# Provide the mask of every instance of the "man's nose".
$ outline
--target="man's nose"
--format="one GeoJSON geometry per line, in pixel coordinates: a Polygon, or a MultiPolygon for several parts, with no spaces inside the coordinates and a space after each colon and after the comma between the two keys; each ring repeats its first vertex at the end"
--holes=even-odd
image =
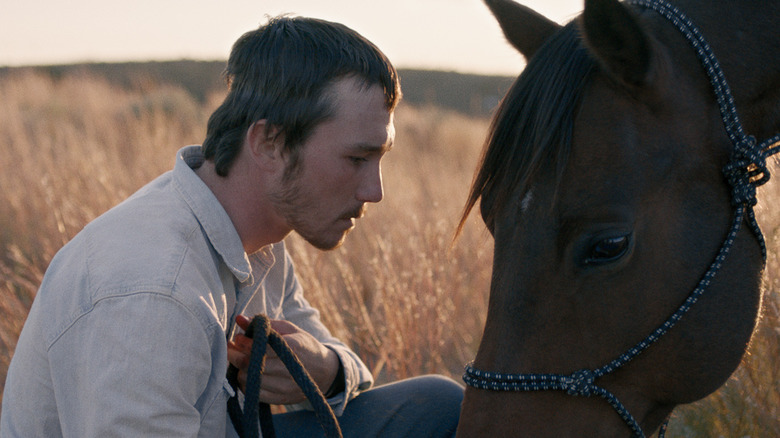
{"type": "Polygon", "coordinates": [[[381,167],[377,165],[377,168],[368,174],[359,188],[357,195],[357,200],[363,202],[379,203],[383,198],[383,188],[381,167]]]}

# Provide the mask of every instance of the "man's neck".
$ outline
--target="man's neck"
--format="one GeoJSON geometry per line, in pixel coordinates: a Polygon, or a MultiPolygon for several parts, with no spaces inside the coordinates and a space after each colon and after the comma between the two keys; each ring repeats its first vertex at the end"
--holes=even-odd
{"type": "Polygon", "coordinates": [[[213,161],[207,159],[195,172],[209,188],[223,207],[230,218],[241,240],[246,254],[253,254],[268,245],[279,242],[292,231],[277,218],[271,205],[268,201],[262,186],[262,179],[256,176],[252,169],[243,168],[241,160],[237,160],[227,176],[223,177],[217,174],[213,161]]]}

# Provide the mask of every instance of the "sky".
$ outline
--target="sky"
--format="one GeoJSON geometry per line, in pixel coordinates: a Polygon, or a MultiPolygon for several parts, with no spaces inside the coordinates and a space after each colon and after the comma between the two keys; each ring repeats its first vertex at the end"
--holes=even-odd
{"type": "MultiPolygon", "coordinates": [[[[361,33],[384,51],[397,68],[422,68],[482,74],[517,75],[524,64],[524,59],[507,44],[497,24],[481,0],[176,0],[0,0],[0,66],[41,65],[86,62],[110,62],[183,59],[210,60],[226,60],[233,42],[243,33],[256,28],[270,16],[288,13],[341,22],[361,33]]],[[[555,21],[562,23],[569,20],[583,9],[583,0],[521,0],[527,5],[555,21]]]]}

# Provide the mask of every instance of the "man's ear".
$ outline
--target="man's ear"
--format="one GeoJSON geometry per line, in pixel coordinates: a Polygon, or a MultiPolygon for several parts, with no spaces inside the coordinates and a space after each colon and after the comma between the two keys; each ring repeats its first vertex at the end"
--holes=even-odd
{"type": "Polygon", "coordinates": [[[278,127],[268,124],[266,118],[255,122],[251,125],[247,131],[245,139],[245,147],[249,148],[247,151],[255,162],[263,168],[284,166],[283,153],[284,139],[278,127]]]}

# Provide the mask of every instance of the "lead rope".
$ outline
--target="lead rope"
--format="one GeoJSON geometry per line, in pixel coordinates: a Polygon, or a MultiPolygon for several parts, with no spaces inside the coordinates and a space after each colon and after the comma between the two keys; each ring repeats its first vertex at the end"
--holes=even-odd
{"type": "MultiPolygon", "coordinates": [[[[780,134],[758,144],[755,137],[746,135],[739,120],[733,97],[722,70],[711,48],[692,21],[676,7],[662,0],[630,0],[625,3],[652,9],[671,21],[693,46],[711,82],[719,107],[726,131],[734,147],[729,162],[722,170],[732,189],[732,205],[735,209],[731,228],[715,259],[697,285],[680,307],[660,326],[646,338],[607,365],[595,370],[579,370],[570,375],[548,374],[515,374],[486,372],[473,367],[473,362],[467,365],[463,379],[468,385],[483,389],[501,391],[521,391],[564,390],[568,395],[589,397],[595,395],[605,398],[631,429],[635,437],[645,437],[644,433],[636,420],[619,400],[612,393],[594,384],[595,379],[610,373],[629,362],[655,342],[677,323],[701,297],[721,267],[733,244],[744,220],[748,222],[759,243],[764,261],[766,260],[766,244],[752,208],[757,204],[757,187],[766,183],[771,178],[765,160],[780,150],[780,134]]],[[[668,418],[660,428],[659,438],[663,438],[668,424],[668,418]]]]}
{"type": "Polygon", "coordinates": [[[253,340],[248,371],[243,412],[238,401],[238,386],[237,381],[238,369],[231,364],[228,369],[228,379],[236,394],[228,400],[228,411],[232,422],[240,438],[259,438],[259,432],[262,427],[262,438],[276,438],[269,404],[258,401],[264,369],[266,348],[269,344],[282,361],[287,369],[312,405],[316,417],[327,438],[342,438],[340,427],[333,411],[326,401],[321,391],[282,337],[270,327],[269,318],[264,315],[258,315],[253,318],[245,335],[253,340]]]}

